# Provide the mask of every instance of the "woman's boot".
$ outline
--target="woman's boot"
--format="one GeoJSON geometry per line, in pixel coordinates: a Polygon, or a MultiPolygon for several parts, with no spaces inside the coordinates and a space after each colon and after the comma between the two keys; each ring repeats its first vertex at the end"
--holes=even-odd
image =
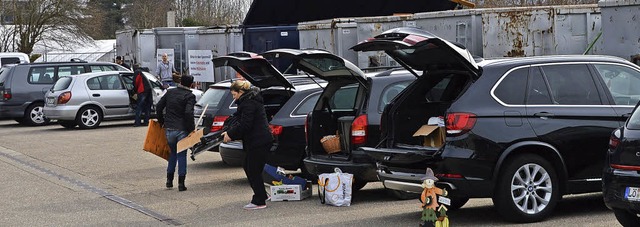
{"type": "Polygon", "coordinates": [[[167,177],[166,186],[168,188],[172,188],[173,186],[174,173],[167,173],[167,177]]]}
{"type": "Polygon", "coordinates": [[[185,185],[185,180],[186,176],[179,176],[178,181],[179,185],[178,187],[179,191],[186,191],[187,189],[185,185]]]}

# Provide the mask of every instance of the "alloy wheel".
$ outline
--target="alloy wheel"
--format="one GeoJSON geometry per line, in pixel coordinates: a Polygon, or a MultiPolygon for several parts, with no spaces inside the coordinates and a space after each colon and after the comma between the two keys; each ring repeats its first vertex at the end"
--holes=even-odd
{"type": "Polygon", "coordinates": [[[511,197],[517,208],[521,211],[528,214],[536,214],[545,209],[550,202],[552,197],[552,191],[553,187],[551,179],[547,171],[541,165],[529,163],[522,166],[515,173],[511,181],[511,197]]]}
{"type": "Polygon", "coordinates": [[[100,117],[98,112],[96,110],[89,108],[84,111],[81,116],[81,120],[82,124],[88,127],[92,127],[98,123],[100,117]]]}
{"type": "Polygon", "coordinates": [[[38,125],[43,124],[46,122],[46,119],[43,112],[43,107],[41,106],[36,106],[30,111],[29,116],[30,118],[33,123],[38,125]]]}

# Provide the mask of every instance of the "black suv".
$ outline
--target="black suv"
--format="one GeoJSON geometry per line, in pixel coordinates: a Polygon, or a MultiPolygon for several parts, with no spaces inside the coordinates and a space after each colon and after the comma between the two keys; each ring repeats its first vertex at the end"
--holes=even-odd
{"type": "Polygon", "coordinates": [[[49,90],[60,77],[90,72],[115,71],[129,71],[128,69],[113,63],[101,62],[69,61],[69,62],[26,63],[15,65],[6,65],[0,68],[0,119],[13,119],[24,125],[43,125],[49,122],[42,112],[44,104],[45,93],[49,90]]]}
{"type": "Polygon", "coordinates": [[[388,103],[410,83],[417,78],[407,71],[391,70],[383,72],[366,74],[350,62],[339,57],[322,50],[306,50],[278,49],[263,53],[265,57],[276,60],[289,60],[293,63],[292,67],[323,79],[328,82],[317,102],[312,104],[313,111],[308,115],[306,123],[307,129],[306,157],[304,161],[304,165],[309,174],[316,176],[322,173],[333,172],[335,167],[339,167],[343,172],[352,173],[355,179],[353,188],[357,190],[365,186],[367,182],[378,181],[375,163],[368,155],[356,150],[361,146],[374,146],[378,143],[379,133],[379,120],[384,106],[388,103]],[[340,136],[340,152],[328,154],[321,144],[321,140],[324,136],[337,134],[340,136]]]}
{"type": "MultiPolygon", "coordinates": [[[[214,59],[214,66],[219,67],[227,66],[234,69],[255,86],[260,88],[264,101],[265,110],[275,139],[272,152],[268,157],[267,163],[287,169],[295,170],[302,167],[302,159],[304,155],[304,124],[306,116],[316,102],[326,82],[318,78],[305,75],[283,75],[273,67],[269,61],[255,54],[247,55],[232,54],[214,59]]],[[[237,107],[229,91],[231,80],[211,85],[197,104],[195,114],[197,118],[202,112],[202,108],[209,104],[203,122],[204,127],[209,131],[205,133],[215,133],[223,129],[225,121],[235,113],[237,107]]],[[[232,141],[228,143],[223,143],[216,147],[211,145],[208,149],[213,150],[219,150],[223,163],[234,166],[241,165],[245,155],[241,141],[232,141]]]]}
{"type": "Polygon", "coordinates": [[[378,146],[361,148],[378,161],[379,175],[386,187],[419,193],[421,180],[427,167],[434,169],[440,185],[449,189],[453,208],[459,208],[470,198],[492,198],[499,213],[506,219],[518,222],[532,222],[541,220],[550,215],[562,195],[600,191],[603,164],[609,137],[612,131],[621,126],[640,98],[640,68],[621,58],[605,56],[548,56],[487,60],[476,63],[466,49],[421,30],[410,28],[395,28],[352,47],[358,51],[384,51],[401,64],[424,73],[388,105],[382,116],[382,143],[378,146]],[[430,118],[444,118],[444,145],[435,147],[425,146],[423,138],[413,136],[414,132],[429,122],[430,118]]]}
{"type": "MultiPolygon", "coordinates": [[[[618,221],[624,226],[640,226],[640,123],[640,110],[637,105],[633,113],[627,121],[625,125],[614,131],[611,136],[609,143],[609,149],[607,153],[606,158],[603,175],[603,195],[605,204],[608,208],[613,210],[618,221]]],[[[628,87],[634,89],[636,93],[640,93],[640,86],[628,87]]],[[[634,79],[640,81],[640,77],[635,76],[634,79]]]]}

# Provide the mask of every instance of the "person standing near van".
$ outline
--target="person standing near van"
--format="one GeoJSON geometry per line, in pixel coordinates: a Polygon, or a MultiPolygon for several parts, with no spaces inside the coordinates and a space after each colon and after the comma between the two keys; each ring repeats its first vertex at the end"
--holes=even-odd
{"type": "Polygon", "coordinates": [[[132,68],[127,64],[125,63],[123,57],[121,56],[117,56],[116,59],[116,64],[117,64],[126,68],[130,70],[132,68]]]}
{"type": "Polygon", "coordinates": [[[149,121],[152,102],[151,90],[148,79],[143,75],[142,71],[139,67],[135,67],[134,78],[134,89],[136,93],[137,98],[136,99],[137,103],[136,110],[135,114],[134,127],[141,126],[141,115],[144,111],[144,121],[142,121],[142,125],[147,125],[149,121]]]}
{"type": "Polygon", "coordinates": [[[262,97],[256,87],[252,88],[249,82],[241,80],[235,80],[229,89],[238,106],[234,117],[239,117],[239,124],[232,127],[223,133],[224,137],[223,141],[228,142],[234,140],[242,140],[243,148],[246,154],[243,164],[243,168],[254,194],[250,203],[244,206],[244,209],[251,210],[266,208],[267,195],[264,186],[262,174],[267,157],[273,142],[273,138],[268,123],[266,116],[262,97]]]}
{"type": "Polygon", "coordinates": [[[162,83],[165,88],[171,86],[175,86],[176,84],[173,80],[173,76],[172,78],[173,73],[177,73],[174,67],[173,63],[172,63],[168,60],[168,56],[167,53],[163,53],[161,59],[162,57],[162,61],[157,64],[156,70],[156,74],[162,82],[162,83]]]}
{"type": "Polygon", "coordinates": [[[156,113],[158,118],[158,122],[165,128],[167,140],[171,151],[168,162],[166,187],[172,189],[176,162],[178,166],[178,187],[179,191],[186,191],[185,180],[187,171],[186,166],[187,162],[186,158],[187,154],[187,150],[177,151],[177,145],[178,141],[186,137],[191,132],[195,130],[194,119],[194,113],[195,97],[189,88],[193,82],[194,78],[189,75],[183,75],[177,88],[167,90],[157,105],[156,113]]]}

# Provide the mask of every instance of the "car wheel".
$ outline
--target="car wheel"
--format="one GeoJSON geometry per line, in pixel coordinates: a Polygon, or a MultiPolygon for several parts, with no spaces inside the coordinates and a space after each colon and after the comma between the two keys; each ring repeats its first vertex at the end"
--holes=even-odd
{"type": "Polygon", "coordinates": [[[550,215],[560,197],[559,192],[559,184],[555,170],[549,162],[540,156],[531,154],[520,155],[508,160],[500,171],[501,173],[498,179],[493,199],[493,201],[499,213],[507,220],[515,222],[535,222],[543,219],[550,215]]]}
{"type": "Polygon", "coordinates": [[[352,184],[352,192],[355,192],[360,190],[365,187],[368,182],[364,181],[360,181],[356,178],[354,178],[352,184]]]}
{"type": "Polygon", "coordinates": [[[98,127],[102,120],[102,113],[97,107],[89,106],[87,107],[83,107],[79,112],[76,118],[76,122],[80,128],[85,129],[90,129],[98,127]]]}
{"type": "Polygon", "coordinates": [[[403,191],[390,189],[386,189],[387,193],[397,199],[401,200],[418,199],[420,196],[420,194],[416,193],[407,192],[403,191]]]}
{"type": "Polygon", "coordinates": [[[74,121],[68,121],[58,120],[58,123],[65,128],[69,128],[69,129],[73,128],[78,124],[74,121]]]}
{"type": "Polygon", "coordinates": [[[51,121],[50,120],[44,116],[43,109],[43,104],[41,103],[35,103],[31,105],[30,105],[25,112],[24,120],[20,123],[22,124],[34,126],[39,126],[47,124],[51,121]]]}
{"type": "Polygon", "coordinates": [[[615,209],[614,208],[614,213],[616,218],[620,224],[626,227],[639,226],[640,226],[640,217],[639,217],[635,214],[629,212],[625,210],[615,209]]]}

